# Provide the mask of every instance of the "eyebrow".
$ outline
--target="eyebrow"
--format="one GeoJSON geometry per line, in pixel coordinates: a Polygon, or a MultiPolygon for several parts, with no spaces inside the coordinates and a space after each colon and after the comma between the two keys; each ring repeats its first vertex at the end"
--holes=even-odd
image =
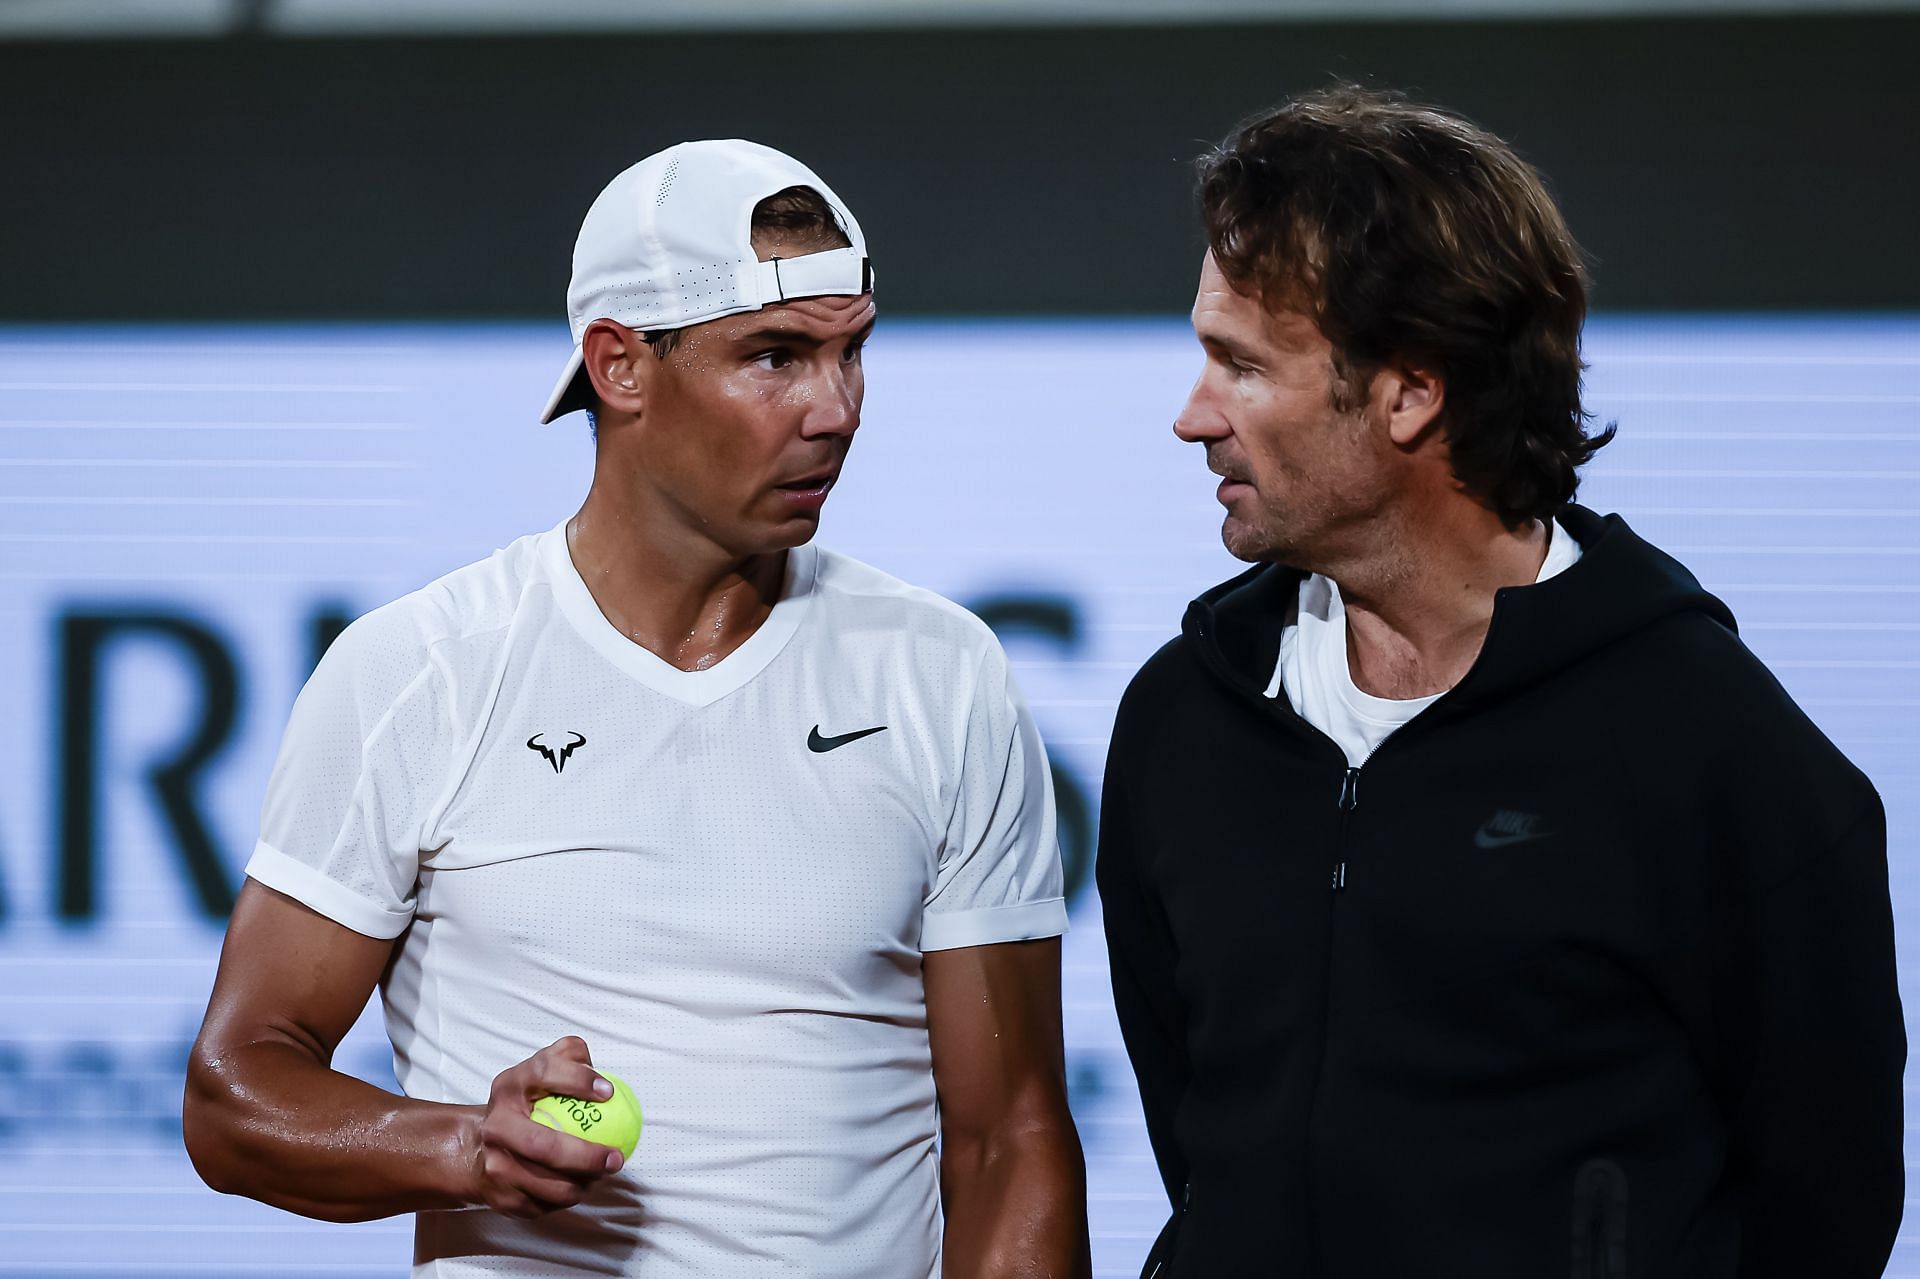
{"type": "Polygon", "coordinates": [[[1196,335],[1199,342],[1205,347],[1218,350],[1239,363],[1252,364],[1257,363],[1257,356],[1255,352],[1233,338],[1215,333],[1201,333],[1196,335]]]}

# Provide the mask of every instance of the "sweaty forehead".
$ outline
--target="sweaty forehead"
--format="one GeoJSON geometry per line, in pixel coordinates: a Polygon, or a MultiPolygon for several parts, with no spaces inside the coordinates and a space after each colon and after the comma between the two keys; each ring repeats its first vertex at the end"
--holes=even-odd
{"type": "Polygon", "coordinates": [[[822,339],[863,329],[877,314],[872,293],[855,295],[826,295],[770,304],[754,312],[742,313],[719,322],[725,325],[728,337],[772,330],[787,330],[822,339]]]}

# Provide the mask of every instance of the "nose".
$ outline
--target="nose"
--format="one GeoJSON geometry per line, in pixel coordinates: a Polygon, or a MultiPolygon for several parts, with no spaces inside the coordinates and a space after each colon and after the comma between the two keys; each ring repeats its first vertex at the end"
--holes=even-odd
{"type": "Polygon", "coordinates": [[[837,365],[822,373],[817,382],[814,399],[802,422],[802,435],[807,438],[839,436],[850,436],[858,428],[864,392],[863,374],[858,368],[837,365]]]}
{"type": "Polygon", "coordinates": [[[1173,424],[1174,434],[1183,442],[1204,444],[1227,437],[1231,432],[1227,421],[1209,392],[1207,375],[1204,371],[1191,390],[1187,399],[1173,424]]]}

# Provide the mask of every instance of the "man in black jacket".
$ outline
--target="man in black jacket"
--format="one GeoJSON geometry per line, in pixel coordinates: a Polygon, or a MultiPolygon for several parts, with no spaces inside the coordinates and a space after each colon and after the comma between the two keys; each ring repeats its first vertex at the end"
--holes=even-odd
{"type": "Polygon", "coordinates": [[[1446,113],[1350,87],[1308,95],[1246,125],[1201,164],[1208,244],[1192,319],[1207,359],[1175,429],[1220,474],[1226,546],[1258,567],[1204,594],[1126,692],[1111,741],[1098,863],[1117,1005],[1173,1214],[1146,1263],[1155,1279],[1577,1276],[1581,1279],[1850,1279],[1882,1273],[1902,1213],[1902,1031],[1879,796],[1738,640],[1728,608],[1622,522],[1572,505],[1579,467],[1611,434],[1589,434],[1579,396],[1585,287],[1577,248],[1537,175],[1496,138],[1446,113]]]}

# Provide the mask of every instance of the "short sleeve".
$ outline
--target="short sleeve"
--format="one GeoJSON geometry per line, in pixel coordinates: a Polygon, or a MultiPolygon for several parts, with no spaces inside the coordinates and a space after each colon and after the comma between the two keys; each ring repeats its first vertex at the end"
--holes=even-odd
{"type": "Polygon", "coordinates": [[[1012,679],[1004,652],[990,636],[973,692],[958,779],[957,796],[923,918],[921,950],[931,951],[1058,936],[1068,927],[1056,830],[1055,804],[1048,760],[1033,721],[1012,679]]]}
{"type": "Polygon", "coordinates": [[[297,699],[265,795],[259,841],[245,871],[250,878],[290,896],[352,930],[376,938],[396,938],[411,922],[425,821],[443,786],[451,727],[444,682],[430,660],[428,647],[391,605],[356,622],[335,641],[297,699]]]}

